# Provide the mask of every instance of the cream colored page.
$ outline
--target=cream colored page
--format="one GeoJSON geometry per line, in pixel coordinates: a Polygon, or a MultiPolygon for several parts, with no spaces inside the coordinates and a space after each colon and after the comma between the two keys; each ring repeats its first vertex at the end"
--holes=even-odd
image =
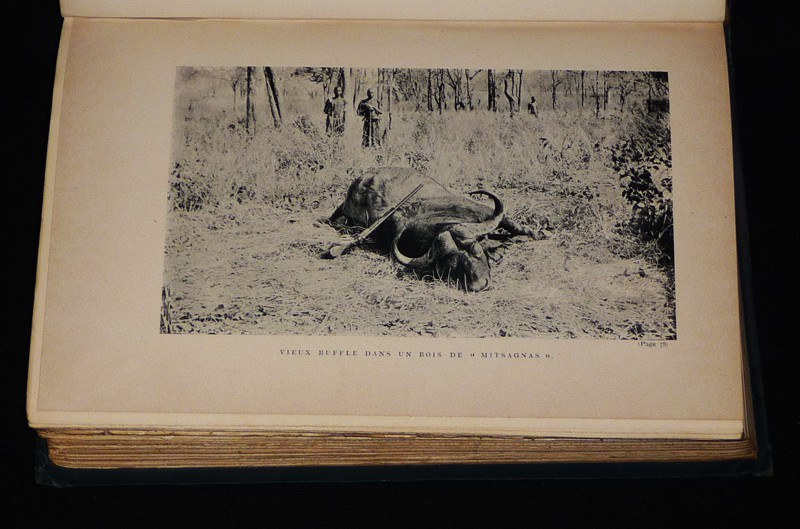
{"type": "Polygon", "coordinates": [[[723,21],[725,13],[725,0],[527,0],[497,0],[490,2],[475,0],[440,0],[434,3],[427,0],[297,0],[290,2],[271,0],[174,0],[167,2],[156,0],[61,0],[62,14],[66,16],[151,18],[156,17],[285,19],[387,19],[410,20],[482,20],[585,21],[723,21]]]}
{"type": "Polygon", "coordinates": [[[734,435],[741,430],[742,398],[731,151],[725,47],[719,25],[502,25],[406,23],[105,21],[75,19],[62,65],[66,64],[46,184],[43,247],[47,260],[40,265],[29,408],[32,425],[247,426],[410,429],[600,434],[734,435]],[[164,335],[159,330],[176,68],[183,65],[241,65],[245,64],[398,66],[403,67],[496,65],[503,68],[652,70],[669,71],[674,173],[678,339],[653,344],[627,340],[414,338],[323,336],[164,335]],[[386,362],[362,356],[319,357],[319,350],[409,350],[413,358],[386,362]],[[487,351],[541,355],[535,361],[447,361],[451,352],[479,355],[487,351]],[[283,356],[281,350],[313,350],[313,356],[283,356]],[[443,360],[419,357],[425,351],[442,352],[443,360]]]}

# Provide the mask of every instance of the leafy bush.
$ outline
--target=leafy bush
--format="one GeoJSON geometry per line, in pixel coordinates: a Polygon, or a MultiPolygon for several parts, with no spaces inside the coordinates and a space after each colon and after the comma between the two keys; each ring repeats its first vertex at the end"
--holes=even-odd
{"type": "Polygon", "coordinates": [[[210,190],[206,181],[200,178],[198,178],[178,162],[175,165],[171,174],[169,197],[170,202],[175,209],[187,211],[198,211],[209,205],[210,190]]]}
{"type": "Polygon", "coordinates": [[[623,189],[622,195],[632,207],[631,216],[621,224],[621,228],[634,235],[649,248],[653,249],[653,257],[659,264],[671,264],[674,254],[672,187],[670,172],[671,164],[669,129],[665,118],[651,120],[639,120],[637,130],[633,136],[613,146],[609,164],[616,171],[623,189]]]}

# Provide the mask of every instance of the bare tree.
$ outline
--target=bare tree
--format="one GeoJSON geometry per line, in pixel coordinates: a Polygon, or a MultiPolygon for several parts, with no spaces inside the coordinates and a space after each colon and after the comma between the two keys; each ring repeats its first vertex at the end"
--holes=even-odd
{"type": "Polygon", "coordinates": [[[487,76],[488,110],[496,112],[497,110],[496,105],[497,91],[497,87],[495,77],[495,71],[492,69],[487,69],[487,76]]]}
{"type": "Polygon", "coordinates": [[[403,101],[414,100],[415,108],[419,112],[421,105],[423,76],[426,75],[424,70],[399,68],[394,70],[393,75],[393,91],[396,101],[400,101],[400,95],[403,101]]]}
{"type": "Polygon", "coordinates": [[[474,108],[472,96],[471,83],[474,79],[482,70],[481,68],[477,70],[471,74],[469,69],[465,69],[466,92],[467,104],[470,111],[474,110],[474,108]]]}
{"type": "Polygon", "coordinates": [[[508,70],[503,80],[504,88],[504,94],[508,101],[510,114],[513,116],[515,112],[515,105],[516,102],[514,93],[516,92],[515,85],[516,77],[513,70],[508,70]],[[509,87],[509,79],[511,85],[509,87]]]}
{"type": "Polygon", "coordinates": [[[564,83],[564,78],[562,73],[553,69],[551,72],[551,91],[552,107],[554,111],[557,107],[557,90],[560,85],[564,83]]]}
{"type": "Polygon", "coordinates": [[[580,80],[580,104],[581,108],[585,108],[585,97],[586,93],[585,84],[586,71],[582,70],[579,72],[580,80]]]}
{"type": "Polygon", "coordinates": [[[509,103],[509,109],[512,114],[521,110],[521,106],[523,83],[523,70],[509,69],[506,73],[504,80],[504,93],[509,103]]]}
{"type": "Polygon", "coordinates": [[[433,85],[432,80],[433,74],[432,69],[427,69],[427,110],[432,113],[433,109],[433,85]]]}
{"type": "Polygon", "coordinates": [[[255,70],[255,67],[249,66],[246,69],[246,110],[245,127],[248,133],[253,133],[255,126],[254,104],[253,89],[253,78],[255,70]]]}
{"type": "Polygon", "coordinates": [[[226,80],[231,88],[233,93],[233,113],[235,116],[236,110],[236,99],[237,93],[244,76],[244,69],[241,67],[233,68],[226,80]]]}
{"type": "Polygon", "coordinates": [[[459,69],[448,70],[445,71],[448,83],[452,89],[453,99],[453,105],[456,112],[461,109],[465,108],[462,96],[462,91],[463,71],[459,69]]]}
{"type": "Polygon", "coordinates": [[[264,66],[263,70],[265,79],[265,85],[271,114],[275,128],[279,128],[282,123],[282,117],[279,94],[279,91],[277,87],[274,73],[272,68],[264,66]]]}
{"type": "Polygon", "coordinates": [[[600,76],[600,72],[596,70],[595,74],[595,78],[594,82],[592,86],[592,91],[591,96],[595,101],[595,116],[599,119],[600,111],[600,102],[602,97],[601,95],[599,83],[600,76]]]}
{"type": "Polygon", "coordinates": [[[394,80],[394,76],[395,70],[388,68],[379,68],[378,73],[379,80],[378,87],[379,92],[378,97],[378,105],[384,107],[384,115],[386,119],[386,125],[382,133],[383,141],[385,141],[392,126],[392,99],[394,80]],[[381,104],[384,96],[386,100],[385,105],[381,104]]]}
{"type": "Polygon", "coordinates": [[[387,72],[387,75],[385,80],[387,87],[386,85],[387,97],[387,107],[386,111],[387,115],[387,123],[386,127],[384,131],[384,140],[388,131],[391,130],[392,122],[392,98],[394,90],[393,86],[394,84],[394,69],[392,69],[387,72]]]}
{"type": "Polygon", "coordinates": [[[351,67],[350,72],[352,80],[353,89],[352,104],[354,109],[356,108],[359,102],[360,92],[362,87],[363,81],[363,71],[357,68],[353,70],[351,67]]]}
{"type": "Polygon", "coordinates": [[[614,75],[619,95],[620,109],[619,107],[620,112],[625,112],[625,105],[629,95],[635,91],[637,84],[637,78],[628,72],[615,72],[614,75]]]}
{"type": "MultiPolygon", "coordinates": [[[[348,83],[347,81],[348,77],[346,73],[345,68],[339,68],[338,82],[337,83],[340,89],[340,94],[341,98],[345,101],[347,100],[347,93],[348,83]]],[[[343,120],[341,126],[343,130],[347,126],[347,121],[343,116],[343,120]]]]}
{"type": "Polygon", "coordinates": [[[377,90],[376,99],[378,107],[383,107],[383,100],[385,92],[385,85],[384,81],[385,69],[383,68],[378,68],[377,73],[377,84],[376,88],[377,90]]]}
{"type": "Polygon", "coordinates": [[[435,83],[435,88],[434,97],[438,111],[441,114],[446,107],[446,90],[444,78],[444,69],[437,69],[434,77],[435,83]]]}

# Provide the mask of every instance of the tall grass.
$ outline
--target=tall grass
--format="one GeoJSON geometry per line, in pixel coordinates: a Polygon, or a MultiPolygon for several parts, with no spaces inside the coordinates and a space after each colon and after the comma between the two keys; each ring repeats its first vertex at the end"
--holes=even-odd
{"type": "Polygon", "coordinates": [[[260,122],[250,129],[225,110],[208,105],[198,111],[199,102],[191,115],[176,112],[170,202],[174,208],[189,211],[254,202],[288,210],[314,208],[341,200],[352,178],[367,167],[386,165],[410,166],[428,174],[458,194],[481,187],[499,192],[516,220],[529,223],[543,222],[580,240],[586,249],[595,246],[595,259],[604,260],[611,254],[626,256],[641,254],[661,262],[671,249],[663,242],[671,240],[671,203],[664,193],[670,188],[668,127],[633,111],[620,115],[610,114],[597,117],[592,111],[541,112],[539,117],[482,110],[439,113],[396,108],[380,148],[363,148],[360,143],[361,122],[351,111],[344,135],[331,137],[324,132],[324,115],[312,112],[310,103],[287,111],[281,128],[260,122]],[[638,162],[636,151],[647,151],[646,164],[660,160],[657,190],[643,198],[631,190],[641,184],[634,175],[644,175],[643,169],[631,167],[638,162]],[[655,205],[652,199],[657,194],[661,201],[655,205]]]}

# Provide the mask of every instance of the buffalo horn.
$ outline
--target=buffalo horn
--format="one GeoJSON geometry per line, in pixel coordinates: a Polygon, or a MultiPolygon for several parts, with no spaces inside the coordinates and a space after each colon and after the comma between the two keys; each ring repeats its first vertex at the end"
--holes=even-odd
{"type": "Polygon", "coordinates": [[[393,253],[396,260],[401,264],[408,267],[422,269],[427,268],[433,262],[432,251],[432,247],[424,254],[418,257],[409,257],[402,254],[398,247],[398,242],[402,236],[405,230],[402,230],[395,238],[393,242],[393,253]]]}
{"type": "Polygon", "coordinates": [[[470,195],[479,194],[483,194],[491,198],[494,203],[494,211],[491,217],[483,222],[467,223],[461,223],[451,229],[451,232],[461,240],[474,239],[478,237],[489,233],[498,227],[503,219],[504,207],[500,198],[488,191],[482,190],[471,191],[470,195]]]}

